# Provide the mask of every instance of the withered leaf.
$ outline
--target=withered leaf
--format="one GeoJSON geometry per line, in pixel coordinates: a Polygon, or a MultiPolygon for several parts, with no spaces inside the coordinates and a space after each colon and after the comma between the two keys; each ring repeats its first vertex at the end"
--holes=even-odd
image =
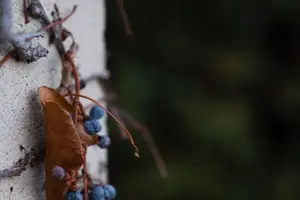
{"type": "Polygon", "coordinates": [[[69,112],[70,114],[72,111],[72,105],[69,103],[68,103],[66,99],[62,97],[62,95],[57,91],[53,89],[46,86],[40,86],[38,90],[39,98],[42,104],[45,106],[46,103],[49,102],[54,102],[60,106],[63,109],[69,112]]]}
{"type": "MultiPolygon", "coordinates": [[[[61,109],[66,110],[70,115],[73,110],[72,105],[57,91],[53,89],[46,86],[40,86],[38,90],[39,96],[41,103],[45,106],[46,103],[53,102],[59,105],[61,109]]],[[[78,120],[79,118],[79,122],[76,126],[77,133],[78,133],[82,141],[89,145],[97,144],[97,136],[91,136],[86,133],[83,127],[83,116],[81,115],[79,115],[78,120]]]]}
{"type": "Polygon", "coordinates": [[[72,119],[70,114],[72,111],[72,105],[67,102],[56,90],[43,86],[38,89],[40,100],[43,106],[44,114],[45,149],[45,166],[46,178],[45,187],[47,200],[62,200],[65,189],[65,180],[54,180],[52,177],[52,169],[56,166],[62,166],[66,172],[77,172],[84,163],[85,150],[83,147],[83,141],[87,141],[91,142],[93,141],[91,136],[87,135],[83,129],[77,130],[72,119]]]}
{"type": "Polygon", "coordinates": [[[82,142],[77,132],[73,122],[68,112],[60,108],[59,105],[53,102],[47,102],[44,107],[44,118],[45,122],[44,126],[45,130],[45,161],[46,183],[46,192],[47,200],[56,200],[61,198],[65,189],[65,185],[63,180],[59,181],[55,181],[52,177],[52,170],[55,166],[59,166],[63,167],[67,171],[78,171],[84,163],[84,157],[85,151],[82,145],[82,142]]]}

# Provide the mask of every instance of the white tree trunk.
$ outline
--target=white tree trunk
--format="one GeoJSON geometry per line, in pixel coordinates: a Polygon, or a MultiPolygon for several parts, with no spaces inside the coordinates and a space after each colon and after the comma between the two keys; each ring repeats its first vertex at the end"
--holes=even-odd
{"type": "MultiPolygon", "coordinates": [[[[58,55],[54,46],[48,46],[48,35],[44,38],[33,39],[33,43],[37,42],[48,48],[50,52],[48,56],[30,64],[18,63],[13,60],[9,60],[0,70],[0,169],[9,167],[24,155],[24,151],[20,151],[19,146],[21,144],[28,150],[38,144],[43,143],[43,116],[42,111],[37,99],[37,90],[39,86],[45,85],[56,89],[60,85],[61,71],[61,64],[58,55]]],[[[105,68],[106,59],[105,40],[104,34],[105,24],[105,4],[104,0],[90,0],[86,1],[80,0],[41,0],[42,5],[50,18],[50,14],[53,9],[53,4],[56,3],[60,9],[61,15],[64,16],[72,10],[74,4],[78,4],[78,8],[74,15],[64,23],[64,26],[73,33],[76,41],[79,45],[79,49],[75,61],[80,67],[79,71],[82,77],[86,77],[93,73],[107,75],[105,68]]],[[[0,200],[39,200],[44,199],[44,190],[42,186],[44,182],[44,165],[40,163],[22,173],[19,177],[0,179],[0,200]],[[13,187],[13,191],[9,192],[11,187],[13,187]]],[[[96,184],[98,180],[107,182],[107,173],[103,170],[99,170],[100,162],[105,165],[107,161],[107,151],[93,146],[88,149],[87,157],[88,161],[87,167],[89,172],[95,178],[96,184]]],[[[42,25],[37,21],[30,18],[30,23],[25,25],[23,11],[23,0],[12,0],[13,4],[13,29],[15,33],[20,32],[27,32],[40,29],[42,25]]],[[[87,86],[81,93],[96,99],[102,97],[103,93],[97,82],[91,82],[87,86]]],[[[103,128],[100,134],[104,136],[107,132],[106,121],[106,116],[100,121],[103,128]]],[[[82,99],[81,102],[86,105],[91,103],[82,99]]]]}

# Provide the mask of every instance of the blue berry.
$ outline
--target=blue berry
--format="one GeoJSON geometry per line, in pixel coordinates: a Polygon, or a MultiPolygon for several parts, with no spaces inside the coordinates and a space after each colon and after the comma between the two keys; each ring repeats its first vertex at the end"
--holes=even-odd
{"type": "Polygon", "coordinates": [[[103,149],[108,148],[110,146],[111,142],[110,137],[108,136],[99,136],[98,139],[98,146],[103,149]]]}
{"type": "Polygon", "coordinates": [[[102,128],[100,122],[97,120],[86,120],[84,123],[84,128],[86,132],[90,135],[94,135],[98,132],[100,132],[102,128]]]}
{"type": "Polygon", "coordinates": [[[80,89],[84,89],[86,86],[86,81],[84,80],[80,80],[80,89]]]}
{"type": "Polygon", "coordinates": [[[60,180],[64,178],[66,174],[65,170],[61,167],[59,166],[55,166],[52,170],[52,176],[56,179],[60,180]]]}
{"type": "Polygon", "coordinates": [[[89,198],[87,199],[92,200],[105,200],[104,196],[105,192],[102,186],[98,186],[91,188],[89,191],[89,198]]]}
{"type": "Polygon", "coordinates": [[[82,194],[78,191],[71,191],[67,192],[67,193],[65,197],[65,200],[82,200],[83,199],[82,194]]]}
{"type": "Polygon", "coordinates": [[[106,184],[101,187],[104,189],[104,195],[106,200],[111,200],[115,198],[116,196],[116,189],[114,188],[115,187],[109,184],[106,184]]]}
{"type": "Polygon", "coordinates": [[[103,108],[100,108],[102,107],[95,105],[97,106],[92,107],[90,111],[90,117],[93,119],[98,119],[98,120],[102,118],[105,112],[104,112],[103,108]]]}

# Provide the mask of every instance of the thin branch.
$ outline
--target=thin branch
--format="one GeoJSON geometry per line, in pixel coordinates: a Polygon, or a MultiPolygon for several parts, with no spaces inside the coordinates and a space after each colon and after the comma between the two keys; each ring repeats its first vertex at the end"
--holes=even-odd
{"type": "Polygon", "coordinates": [[[17,162],[10,167],[5,169],[0,170],[0,178],[5,178],[9,177],[20,176],[22,172],[26,170],[33,162],[39,158],[39,156],[43,155],[43,149],[38,149],[32,148],[29,152],[25,152],[25,156],[17,161],[17,162]]]}
{"type": "Polygon", "coordinates": [[[16,52],[15,50],[13,51],[12,51],[8,53],[1,59],[0,63],[0,67],[1,67],[12,57],[13,57],[16,52]]]}
{"type": "MultiPolygon", "coordinates": [[[[105,78],[101,76],[96,76],[94,75],[84,80],[86,83],[95,79],[99,81],[100,84],[104,91],[106,100],[107,102],[107,109],[117,117],[121,122],[124,126],[128,126],[137,132],[140,132],[147,144],[156,162],[158,170],[163,178],[167,178],[169,176],[167,168],[165,163],[159,151],[158,150],[157,146],[153,139],[149,130],[135,119],[126,110],[122,109],[120,104],[116,93],[110,80],[105,78]],[[113,97],[110,99],[106,99],[108,97],[113,97]],[[123,122],[125,121],[126,123],[123,122]]],[[[122,129],[119,125],[121,136],[124,139],[128,139],[127,135],[126,135],[122,129]]],[[[91,105],[89,105],[85,108],[90,108],[91,105]]]]}
{"type": "Polygon", "coordinates": [[[24,5],[23,10],[24,14],[25,24],[29,23],[28,15],[27,8],[27,0],[23,0],[23,7],[24,5]]]}
{"type": "Polygon", "coordinates": [[[76,5],[74,5],[73,10],[69,14],[59,21],[57,21],[47,25],[48,26],[43,27],[42,30],[48,30],[52,28],[65,22],[68,18],[72,16],[76,10],[78,6],[76,5]]]}
{"type": "Polygon", "coordinates": [[[145,127],[130,115],[129,112],[125,111],[126,110],[121,110],[120,112],[127,123],[130,127],[136,131],[141,133],[144,138],[144,139],[148,145],[148,147],[150,150],[153,156],[156,161],[158,170],[159,170],[161,175],[163,178],[167,178],[169,176],[167,168],[165,163],[157,147],[151,134],[147,128],[145,127]]]}
{"type": "Polygon", "coordinates": [[[133,32],[131,28],[130,22],[129,21],[128,16],[124,7],[124,3],[123,0],[117,0],[117,4],[121,18],[122,18],[125,30],[126,35],[129,36],[133,36],[133,32]]]}

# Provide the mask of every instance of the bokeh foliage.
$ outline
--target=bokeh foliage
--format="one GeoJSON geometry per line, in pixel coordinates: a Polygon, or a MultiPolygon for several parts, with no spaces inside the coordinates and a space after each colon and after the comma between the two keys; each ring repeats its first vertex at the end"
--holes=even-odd
{"type": "Polygon", "coordinates": [[[204,199],[225,199],[236,200],[271,199],[286,200],[299,199],[299,160],[300,78],[300,29],[299,10],[300,2],[290,0],[256,1],[221,0],[207,1],[164,1],[154,0],[148,1],[124,0],[134,34],[133,38],[126,37],[115,1],[107,1],[107,30],[106,34],[107,48],[111,55],[108,61],[108,66],[112,73],[112,79],[124,106],[138,119],[149,127],[167,163],[171,177],[165,182],[161,179],[146,144],[138,133],[133,132],[134,137],[141,148],[141,159],[137,160],[127,142],[118,139],[118,129],[111,122],[110,131],[114,140],[110,152],[110,177],[112,184],[116,185],[118,192],[118,199],[204,199]]]}

